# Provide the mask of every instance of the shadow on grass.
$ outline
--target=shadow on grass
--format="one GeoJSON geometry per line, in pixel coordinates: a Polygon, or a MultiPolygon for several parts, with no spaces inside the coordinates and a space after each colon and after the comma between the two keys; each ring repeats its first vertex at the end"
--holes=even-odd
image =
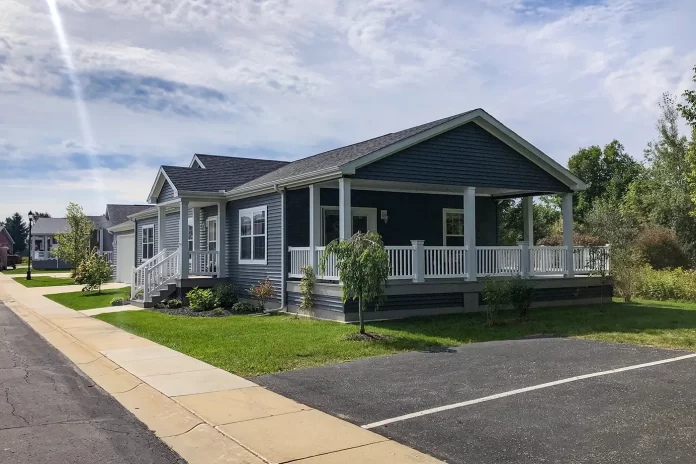
{"type": "Polygon", "coordinates": [[[630,303],[611,302],[603,305],[532,309],[528,321],[519,321],[513,312],[507,311],[499,314],[500,323],[492,327],[486,325],[485,313],[477,313],[416,318],[368,324],[372,328],[378,328],[387,333],[391,332],[412,334],[414,338],[406,337],[393,343],[402,348],[410,342],[416,345],[415,349],[427,352],[467,343],[540,337],[600,336],[608,334],[620,341],[622,336],[645,337],[646,344],[653,344],[656,340],[648,341],[649,337],[658,337],[666,331],[685,330],[695,332],[685,334],[682,340],[665,340],[664,346],[696,346],[696,304],[684,303],[638,301],[630,303]],[[427,346],[421,346],[431,337],[433,343],[427,346]],[[445,338],[450,344],[441,342],[445,338]]]}

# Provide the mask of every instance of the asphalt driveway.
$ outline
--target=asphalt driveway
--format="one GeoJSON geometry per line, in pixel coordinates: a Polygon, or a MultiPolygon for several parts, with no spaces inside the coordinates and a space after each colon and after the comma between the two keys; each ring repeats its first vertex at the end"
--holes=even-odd
{"type": "Polygon", "coordinates": [[[540,338],[472,344],[444,351],[407,353],[260,377],[253,380],[274,391],[367,428],[451,463],[506,463],[529,462],[595,463],[624,462],[667,463],[696,462],[696,356],[689,352],[571,339],[540,338]]]}

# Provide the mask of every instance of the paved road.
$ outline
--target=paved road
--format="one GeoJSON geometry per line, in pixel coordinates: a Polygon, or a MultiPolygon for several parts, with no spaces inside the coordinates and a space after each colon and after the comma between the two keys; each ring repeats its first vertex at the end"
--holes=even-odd
{"type": "Polygon", "coordinates": [[[5,464],[179,464],[186,463],[114,399],[91,382],[66,358],[58,352],[0,302],[0,463],[5,464]]]}
{"type": "MultiPolygon", "coordinates": [[[[567,383],[381,425],[371,430],[454,464],[540,462],[551,463],[696,463],[696,357],[567,383]]],[[[258,377],[253,380],[274,391],[359,425],[367,425],[408,414],[416,413],[554,381],[692,354],[687,352],[571,339],[533,339],[473,344],[438,352],[414,352],[258,377]]]]}

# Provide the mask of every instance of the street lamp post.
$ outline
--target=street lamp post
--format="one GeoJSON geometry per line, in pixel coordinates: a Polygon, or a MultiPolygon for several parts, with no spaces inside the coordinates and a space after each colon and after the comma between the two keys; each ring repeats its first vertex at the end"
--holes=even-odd
{"type": "Polygon", "coordinates": [[[30,209],[28,214],[29,228],[29,254],[27,272],[26,276],[26,280],[31,280],[31,271],[32,263],[31,265],[32,245],[32,223],[34,219],[34,215],[30,209]]]}

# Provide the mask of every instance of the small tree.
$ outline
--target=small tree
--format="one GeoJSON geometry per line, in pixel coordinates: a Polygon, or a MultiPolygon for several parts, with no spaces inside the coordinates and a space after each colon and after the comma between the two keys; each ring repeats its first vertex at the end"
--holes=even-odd
{"type": "Polygon", "coordinates": [[[110,280],[112,276],[112,267],[105,257],[99,255],[95,247],[88,255],[78,266],[75,272],[75,283],[85,285],[82,291],[92,291],[97,290],[100,294],[102,284],[110,280]]]}
{"type": "Polygon", "coordinates": [[[252,297],[256,298],[259,302],[259,308],[264,311],[266,302],[272,299],[275,295],[275,290],[272,283],[268,276],[264,281],[260,281],[257,285],[249,289],[249,293],[252,297]]]}
{"type": "Polygon", "coordinates": [[[379,303],[383,300],[386,285],[390,270],[389,258],[380,236],[374,232],[369,232],[365,234],[358,232],[348,240],[343,241],[333,240],[326,248],[320,266],[322,274],[325,273],[327,261],[330,255],[336,255],[336,264],[342,284],[343,300],[344,304],[348,299],[358,299],[359,305],[359,314],[360,334],[365,334],[363,313],[367,304],[373,301],[379,303]]]}
{"type": "Polygon", "coordinates": [[[301,300],[300,309],[305,310],[311,310],[314,305],[314,297],[313,292],[315,281],[315,275],[312,266],[304,266],[301,268],[303,276],[300,281],[299,287],[302,295],[301,300]]]}
{"type": "Polygon", "coordinates": [[[92,233],[93,227],[92,223],[83,212],[82,207],[74,203],[70,203],[67,208],[67,215],[68,231],[56,234],[57,245],[53,248],[51,252],[53,256],[67,263],[75,270],[81,262],[85,260],[90,253],[90,238],[92,233]]]}

